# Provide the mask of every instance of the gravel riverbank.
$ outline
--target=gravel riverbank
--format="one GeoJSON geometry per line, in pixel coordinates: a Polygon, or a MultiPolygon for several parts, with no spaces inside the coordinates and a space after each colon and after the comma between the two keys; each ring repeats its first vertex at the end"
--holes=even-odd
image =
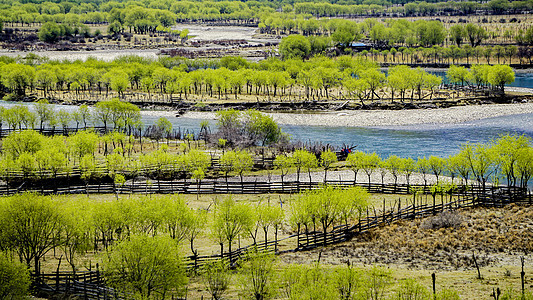
{"type": "MultiPolygon", "coordinates": [[[[519,114],[533,113],[533,103],[522,103],[520,104],[499,104],[460,106],[448,108],[428,109],[396,110],[370,110],[342,111],[315,113],[266,113],[272,116],[275,121],[283,125],[295,125],[343,127],[360,127],[393,126],[423,124],[453,124],[488,118],[519,114]]],[[[187,112],[182,116],[187,118],[206,119],[215,119],[215,113],[209,112],[187,112]]]]}

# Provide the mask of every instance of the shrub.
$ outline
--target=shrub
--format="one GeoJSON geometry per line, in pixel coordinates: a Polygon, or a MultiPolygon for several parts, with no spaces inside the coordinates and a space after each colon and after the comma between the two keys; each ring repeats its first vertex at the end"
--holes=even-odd
{"type": "Polygon", "coordinates": [[[447,210],[440,213],[423,221],[420,226],[423,229],[430,229],[451,228],[457,228],[463,223],[463,218],[458,212],[454,211],[447,210]]]}
{"type": "Polygon", "coordinates": [[[0,299],[22,299],[27,296],[30,284],[30,278],[29,273],[27,268],[24,264],[14,260],[9,259],[4,253],[0,253],[0,299]]]}

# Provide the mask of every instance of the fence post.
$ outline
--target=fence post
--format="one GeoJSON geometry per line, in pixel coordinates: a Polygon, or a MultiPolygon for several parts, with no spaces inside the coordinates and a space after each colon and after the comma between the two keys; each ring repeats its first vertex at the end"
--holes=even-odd
{"type": "Polygon", "coordinates": [[[386,213],[385,198],[383,198],[383,199],[383,222],[385,222],[386,215],[385,211],[386,213]]]}

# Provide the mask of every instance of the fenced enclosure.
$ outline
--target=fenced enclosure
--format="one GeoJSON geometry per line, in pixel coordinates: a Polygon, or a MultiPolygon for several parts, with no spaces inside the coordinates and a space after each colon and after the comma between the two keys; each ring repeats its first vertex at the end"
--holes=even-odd
{"type": "MultiPolygon", "coordinates": [[[[496,187],[460,186],[449,193],[454,196],[452,201],[444,202],[445,197],[440,203],[416,198],[418,193],[431,193],[428,186],[386,185],[372,184],[357,184],[372,191],[386,193],[409,194],[415,187],[418,191],[413,195],[413,199],[403,205],[400,200],[388,206],[384,202],[382,207],[378,209],[372,207],[361,213],[357,221],[352,224],[337,225],[326,232],[308,228],[298,228],[295,233],[280,239],[276,237],[272,240],[264,241],[238,248],[232,251],[213,255],[195,255],[184,257],[184,264],[188,270],[198,270],[208,263],[223,259],[227,261],[230,266],[237,266],[241,260],[245,259],[248,252],[258,250],[278,254],[297,251],[304,251],[344,242],[378,227],[390,224],[396,221],[427,217],[445,211],[479,206],[500,207],[513,203],[532,205],[532,196],[524,189],[504,186],[496,187]]],[[[105,278],[99,271],[71,272],[60,272],[59,267],[56,273],[34,275],[34,288],[44,293],[53,293],[75,295],[83,299],[124,299],[124,296],[105,285],[105,278]]],[[[322,183],[315,182],[307,185],[300,183],[291,182],[282,184],[274,188],[269,185],[263,189],[268,188],[272,190],[297,191],[303,188],[315,189],[321,187],[322,183]]],[[[240,192],[258,191],[262,188],[246,187],[240,183],[236,183],[231,187],[240,192]],[[236,189],[237,184],[241,184],[241,189],[236,189]]],[[[353,182],[337,182],[331,182],[339,186],[354,186],[353,182]]],[[[100,187],[100,192],[112,192],[112,186],[100,187]]],[[[216,186],[211,185],[202,191],[206,192],[216,190],[216,186]]],[[[228,193],[226,188],[231,183],[223,183],[224,187],[218,191],[228,193]]],[[[120,192],[131,193],[133,190],[126,190],[122,187],[115,191],[120,192]]],[[[82,190],[71,189],[70,192],[85,192],[89,190],[82,190]]],[[[166,187],[171,191],[175,189],[166,187]]]]}

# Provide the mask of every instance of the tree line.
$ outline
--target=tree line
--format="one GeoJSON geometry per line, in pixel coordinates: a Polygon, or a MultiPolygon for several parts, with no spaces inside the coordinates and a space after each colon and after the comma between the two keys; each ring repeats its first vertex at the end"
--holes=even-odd
{"type": "MultiPolygon", "coordinates": [[[[222,99],[237,98],[241,96],[259,96],[275,99],[303,98],[308,99],[354,99],[358,100],[395,99],[431,99],[441,84],[442,79],[419,68],[414,69],[406,66],[397,66],[391,69],[387,76],[378,67],[376,63],[363,58],[344,56],[333,59],[320,56],[302,61],[302,57],[307,57],[310,53],[311,47],[308,40],[301,36],[293,36],[284,40],[280,46],[285,61],[273,58],[252,64],[241,58],[228,57],[213,63],[205,62],[189,62],[182,60],[142,61],[126,62],[122,61],[106,62],[91,60],[84,62],[53,62],[31,65],[12,62],[0,63],[0,83],[12,93],[5,99],[16,99],[23,96],[28,92],[39,92],[46,98],[54,99],[67,90],[73,99],[79,99],[92,96],[111,98],[115,96],[124,99],[127,93],[141,93],[149,97],[157,95],[164,97],[176,96],[187,101],[191,95],[222,99]],[[395,70],[406,72],[395,77],[395,70]]],[[[499,92],[504,85],[514,82],[514,71],[507,67],[494,67],[486,70],[500,74],[491,77],[485,82],[499,92]]]]}
{"type": "MultiPolygon", "coordinates": [[[[459,50],[467,52],[468,56],[473,57],[475,49],[483,44],[498,44],[496,39],[503,36],[509,41],[513,41],[517,44],[525,46],[533,44],[533,30],[529,27],[522,29],[517,27],[514,31],[507,30],[504,34],[486,29],[486,25],[478,25],[470,23],[465,25],[459,24],[454,25],[447,29],[441,21],[434,21],[422,20],[410,21],[403,19],[388,19],[382,22],[372,18],[365,19],[361,22],[341,19],[307,19],[291,14],[274,14],[270,15],[263,15],[259,27],[262,32],[274,34],[301,34],[305,36],[316,36],[309,41],[317,46],[325,45],[318,52],[324,51],[335,45],[341,52],[346,51],[354,41],[369,41],[374,50],[389,50],[403,48],[412,48],[421,47],[425,48],[442,47],[439,52],[450,49],[455,44],[459,50]],[[466,47],[460,47],[465,43],[466,47]]],[[[517,55],[517,50],[515,49],[511,56],[517,55]]],[[[482,52],[480,56],[485,56],[482,52]]]]}
{"type": "Polygon", "coordinates": [[[116,22],[122,26],[129,27],[141,32],[151,30],[159,25],[167,27],[181,21],[224,21],[233,20],[256,23],[264,13],[272,13],[279,9],[285,12],[293,12],[298,15],[306,17],[348,17],[365,16],[369,17],[390,16],[396,17],[450,15],[468,15],[478,12],[497,14],[516,14],[530,11],[532,6],[530,0],[520,1],[512,1],[492,0],[486,3],[480,3],[472,1],[441,1],[433,2],[398,1],[368,0],[363,3],[362,1],[347,1],[343,3],[327,3],[305,2],[287,3],[283,1],[247,1],[243,2],[223,1],[196,2],[190,1],[171,2],[143,1],[111,2],[83,1],[76,3],[62,1],[52,2],[31,1],[22,3],[14,2],[8,2],[2,10],[3,22],[13,25],[18,24],[24,25],[41,24],[52,22],[66,24],[111,24],[116,22]]]}

